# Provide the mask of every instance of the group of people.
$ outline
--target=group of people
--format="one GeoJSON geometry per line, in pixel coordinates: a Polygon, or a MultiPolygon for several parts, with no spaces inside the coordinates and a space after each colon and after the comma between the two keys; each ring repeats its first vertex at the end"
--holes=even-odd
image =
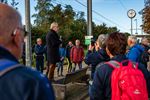
{"type": "Polygon", "coordinates": [[[60,45],[59,50],[59,54],[60,58],[59,62],[56,63],[57,67],[58,67],[57,70],[57,75],[59,76],[63,76],[63,68],[65,56],[67,58],[68,62],[68,69],[67,67],[68,73],[74,72],[76,69],[76,65],[78,64],[79,69],[82,69],[82,62],[84,59],[84,50],[82,46],[80,44],[80,40],[76,40],[75,43],[75,47],[72,42],[73,41],[69,41],[67,45],[68,46],[64,46],[63,44],[60,45]],[[72,65],[73,64],[75,65],[72,65]]]}
{"type": "MultiPolygon", "coordinates": [[[[108,35],[100,35],[94,45],[90,45],[88,52],[85,58],[86,63],[92,66],[92,78],[93,82],[90,87],[89,90],[90,99],[93,100],[146,100],[150,97],[150,72],[148,72],[147,68],[140,58],[142,57],[145,58],[144,53],[145,51],[149,52],[148,44],[146,38],[143,38],[141,44],[137,44],[136,37],[132,36],[126,37],[123,33],[115,32],[108,35]],[[127,44],[130,47],[127,50],[127,44]]],[[[28,67],[20,64],[18,60],[21,57],[23,45],[23,40],[25,36],[25,32],[22,25],[21,18],[20,14],[13,8],[5,4],[0,3],[0,98],[3,100],[55,100],[55,97],[51,82],[54,78],[54,71],[56,67],[56,63],[64,60],[64,57],[60,56],[59,51],[64,51],[61,49],[59,49],[62,43],[57,33],[59,28],[57,23],[52,23],[49,31],[46,37],[46,43],[48,67],[47,74],[48,72],[48,78],[39,72],[28,67]]],[[[70,66],[72,62],[76,65],[78,64],[80,70],[82,67],[82,62],[84,59],[84,51],[80,44],[80,40],[75,41],[76,46],[67,46],[71,52],[65,55],[69,58],[70,66]]],[[[44,50],[45,47],[41,46],[41,39],[37,39],[37,44],[38,44],[35,48],[36,52],[36,56],[42,58],[43,51],[37,51],[40,47],[44,50]]],[[[68,71],[72,71],[71,67],[69,67],[68,71]]],[[[76,71],[74,66],[73,71],[76,71]]],[[[36,65],[43,64],[41,63],[36,65]]],[[[39,68],[37,65],[37,69],[39,68]]]]}
{"type": "Polygon", "coordinates": [[[46,46],[43,45],[42,42],[41,38],[39,38],[37,39],[37,43],[34,47],[34,49],[36,60],[36,69],[41,72],[43,73],[44,65],[44,54],[46,54],[47,60],[47,66],[46,75],[48,76],[49,80],[54,80],[54,73],[56,66],[57,68],[57,76],[63,76],[63,68],[65,57],[67,58],[68,62],[68,73],[73,72],[76,70],[76,66],[78,65],[80,70],[81,68],[82,70],[82,62],[84,59],[84,50],[80,43],[80,40],[77,39],[75,42],[75,45],[73,45],[72,41],[69,41],[66,47],[59,37],[57,31],[58,33],[59,28],[58,23],[54,22],[53,22],[50,27],[50,31],[48,33],[46,37],[46,46]],[[73,63],[74,65],[74,66],[72,65],[73,63]]]}
{"type": "Polygon", "coordinates": [[[123,100],[127,99],[128,100],[135,100],[148,100],[148,96],[150,96],[150,72],[148,72],[147,67],[147,63],[149,60],[150,49],[149,46],[148,39],[144,37],[141,41],[141,44],[137,43],[137,38],[134,36],[129,36],[127,40],[127,38],[123,33],[115,32],[108,35],[103,35],[105,34],[99,35],[99,36],[94,46],[90,45],[89,48],[88,52],[85,58],[85,62],[89,65],[91,65],[91,77],[92,81],[90,84],[89,91],[90,99],[93,100],[123,100]],[[139,69],[141,74],[142,71],[142,77],[138,78],[137,77],[141,75],[138,75],[137,76],[139,69]],[[136,70],[135,72],[134,67],[138,69],[138,71],[136,70]],[[136,95],[136,91],[138,94],[140,95],[136,95]]]}

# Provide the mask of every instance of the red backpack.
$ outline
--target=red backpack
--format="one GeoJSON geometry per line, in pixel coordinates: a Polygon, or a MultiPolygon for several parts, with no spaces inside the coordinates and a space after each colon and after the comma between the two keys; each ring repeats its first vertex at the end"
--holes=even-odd
{"type": "Polygon", "coordinates": [[[142,72],[138,69],[138,65],[137,63],[135,64],[128,60],[126,60],[120,63],[116,61],[110,61],[106,63],[110,65],[110,66],[114,68],[114,69],[111,76],[111,87],[112,91],[111,100],[148,100],[148,94],[147,90],[146,81],[142,72]],[[125,61],[127,65],[125,67],[124,65],[125,61]]]}

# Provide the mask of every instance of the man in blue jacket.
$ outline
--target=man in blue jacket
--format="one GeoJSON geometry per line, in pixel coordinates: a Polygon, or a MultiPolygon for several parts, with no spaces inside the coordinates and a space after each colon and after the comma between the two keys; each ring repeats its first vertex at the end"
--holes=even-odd
{"type": "Polygon", "coordinates": [[[140,62],[140,57],[142,53],[143,51],[144,53],[144,49],[141,45],[137,44],[137,38],[134,36],[129,36],[127,41],[128,45],[130,48],[128,53],[127,54],[127,58],[131,60],[132,61],[136,62],[140,62]]]}
{"type": "Polygon", "coordinates": [[[16,10],[9,6],[5,4],[0,3],[0,100],[55,100],[54,93],[51,85],[47,78],[43,75],[38,72],[33,70],[28,67],[19,64],[18,60],[21,56],[22,53],[23,39],[25,35],[25,31],[23,29],[21,21],[21,17],[19,13],[16,10]]]}
{"type": "Polygon", "coordinates": [[[46,52],[45,46],[42,44],[42,42],[41,38],[38,38],[37,41],[37,43],[34,48],[34,51],[36,55],[36,69],[41,72],[43,73],[44,65],[44,55],[46,52]]]}

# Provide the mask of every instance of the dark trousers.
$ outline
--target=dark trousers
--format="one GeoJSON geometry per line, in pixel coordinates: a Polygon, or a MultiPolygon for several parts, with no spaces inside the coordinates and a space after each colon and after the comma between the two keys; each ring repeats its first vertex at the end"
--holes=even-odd
{"type": "Polygon", "coordinates": [[[76,65],[78,65],[80,71],[81,68],[82,70],[82,62],[78,62],[80,63],[74,63],[73,73],[74,71],[75,73],[76,65]]]}
{"type": "Polygon", "coordinates": [[[41,72],[43,73],[44,65],[44,57],[42,57],[36,56],[36,69],[41,72]]]}

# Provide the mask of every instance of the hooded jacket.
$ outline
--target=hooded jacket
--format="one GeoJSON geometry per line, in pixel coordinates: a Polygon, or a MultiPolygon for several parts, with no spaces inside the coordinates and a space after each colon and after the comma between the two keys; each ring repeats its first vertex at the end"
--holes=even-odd
{"type": "Polygon", "coordinates": [[[140,45],[138,44],[136,44],[130,48],[129,51],[126,56],[128,56],[126,57],[132,61],[136,62],[140,62],[140,57],[142,53],[143,51],[144,53],[144,48],[140,45]]]}

